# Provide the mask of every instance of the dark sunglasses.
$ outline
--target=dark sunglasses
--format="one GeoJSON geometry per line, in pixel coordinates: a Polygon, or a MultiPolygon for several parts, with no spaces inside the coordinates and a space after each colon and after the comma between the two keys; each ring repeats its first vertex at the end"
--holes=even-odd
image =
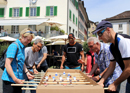
{"type": "Polygon", "coordinates": [[[107,29],[102,30],[102,31],[98,33],[98,36],[101,37],[105,31],[107,29]]]}
{"type": "Polygon", "coordinates": [[[27,33],[34,34],[34,32],[32,31],[28,31],[23,34],[27,33]]]}
{"type": "Polygon", "coordinates": [[[74,38],[70,38],[72,39],[68,39],[69,41],[74,40],[74,38]]]}
{"type": "Polygon", "coordinates": [[[93,48],[94,44],[90,46],[87,47],[92,48],[93,48]]]}

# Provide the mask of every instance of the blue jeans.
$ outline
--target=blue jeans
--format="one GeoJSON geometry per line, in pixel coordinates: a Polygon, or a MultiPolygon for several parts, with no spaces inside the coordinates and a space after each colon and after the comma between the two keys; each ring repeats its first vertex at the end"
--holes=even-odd
{"type": "Polygon", "coordinates": [[[130,83],[127,82],[126,85],[126,93],[130,93],[130,83]]]}
{"type": "MultiPolygon", "coordinates": [[[[25,81],[34,82],[35,82],[33,79],[31,80],[28,79],[26,74],[25,73],[24,71],[23,74],[24,72],[24,77],[25,81]]],[[[31,93],[36,93],[36,90],[31,90],[30,89],[31,93]]],[[[36,88],[36,86],[29,86],[29,88],[36,88]]],[[[28,83],[31,85],[37,85],[34,83],[28,83]]],[[[26,90],[22,90],[22,93],[25,93],[26,90]]],[[[33,71],[33,69],[27,69],[30,70],[32,73],[33,71]]],[[[24,86],[25,88],[27,87],[25,86],[24,86]]]]}
{"type": "Polygon", "coordinates": [[[70,68],[67,66],[65,66],[65,69],[74,69],[81,70],[81,66],[76,67],[74,68],[70,68]]]}

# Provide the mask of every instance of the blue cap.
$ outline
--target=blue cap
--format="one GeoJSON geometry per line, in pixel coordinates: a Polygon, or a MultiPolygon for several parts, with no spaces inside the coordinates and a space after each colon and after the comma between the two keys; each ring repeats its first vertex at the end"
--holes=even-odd
{"type": "Polygon", "coordinates": [[[93,31],[93,35],[94,34],[103,29],[106,29],[108,27],[112,28],[113,27],[111,23],[107,21],[101,21],[97,26],[95,31],[93,31]]]}

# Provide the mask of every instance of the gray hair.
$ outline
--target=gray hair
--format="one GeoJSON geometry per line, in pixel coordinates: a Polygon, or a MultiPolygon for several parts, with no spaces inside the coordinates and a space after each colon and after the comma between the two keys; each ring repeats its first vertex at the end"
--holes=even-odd
{"type": "Polygon", "coordinates": [[[43,43],[42,39],[39,38],[34,41],[35,44],[40,43],[43,45],[45,44],[43,43]]]}
{"type": "Polygon", "coordinates": [[[94,37],[90,37],[89,39],[88,37],[87,43],[91,42],[92,40],[94,43],[95,44],[98,42],[100,45],[100,42],[98,38],[94,37]]]}

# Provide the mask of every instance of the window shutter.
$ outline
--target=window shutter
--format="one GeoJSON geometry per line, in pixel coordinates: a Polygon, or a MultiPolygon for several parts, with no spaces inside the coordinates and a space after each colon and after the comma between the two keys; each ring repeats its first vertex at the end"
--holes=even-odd
{"type": "Polygon", "coordinates": [[[40,16],[40,7],[37,7],[37,16],[40,16]]]}
{"type": "Polygon", "coordinates": [[[57,6],[54,6],[54,16],[57,16],[57,6]]]}
{"type": "Polygon", "coordinates": [[[9,8],[9,17],[12,17],[12,8],[9,8]]]}
{"type": "Polygon", "coordinates": [[[26,16],[29,16],[29,7],[26,7],[26,16]]]}
{"type": "Polygon", "coordinates": [[[50,16],[50,6],[46,6],[46,16],[50,16]]]}
{"type": "Polygon", "coordinates": [[[76,26],[77,24],[77,16],[76,18],[76,26]]]}
{"type": "Polygon", "coordinates": [[[0,17],[4,17],[4,8],[0,8],[0,17]]]}
{"type": "Polygon", "coordinates": [[[71,20],[71,9],[70,11],[69,17],[71,20]]]}
{"type": "Polygon", "coordinates": [[[76,7],[78,10],[78,2],[76,0],[77,5],[76,3],[76,7]]]}
{"type": "Polygon", "coordinates": [[[75,22],[75,15],[73,13],[73,22],[75,22]]]}
{"type": "Polygon", "coordinates": [[[19,15],[21,18],[22,16],[23,8],[22,7],[18,9],[20,10],[19,15]]]}

